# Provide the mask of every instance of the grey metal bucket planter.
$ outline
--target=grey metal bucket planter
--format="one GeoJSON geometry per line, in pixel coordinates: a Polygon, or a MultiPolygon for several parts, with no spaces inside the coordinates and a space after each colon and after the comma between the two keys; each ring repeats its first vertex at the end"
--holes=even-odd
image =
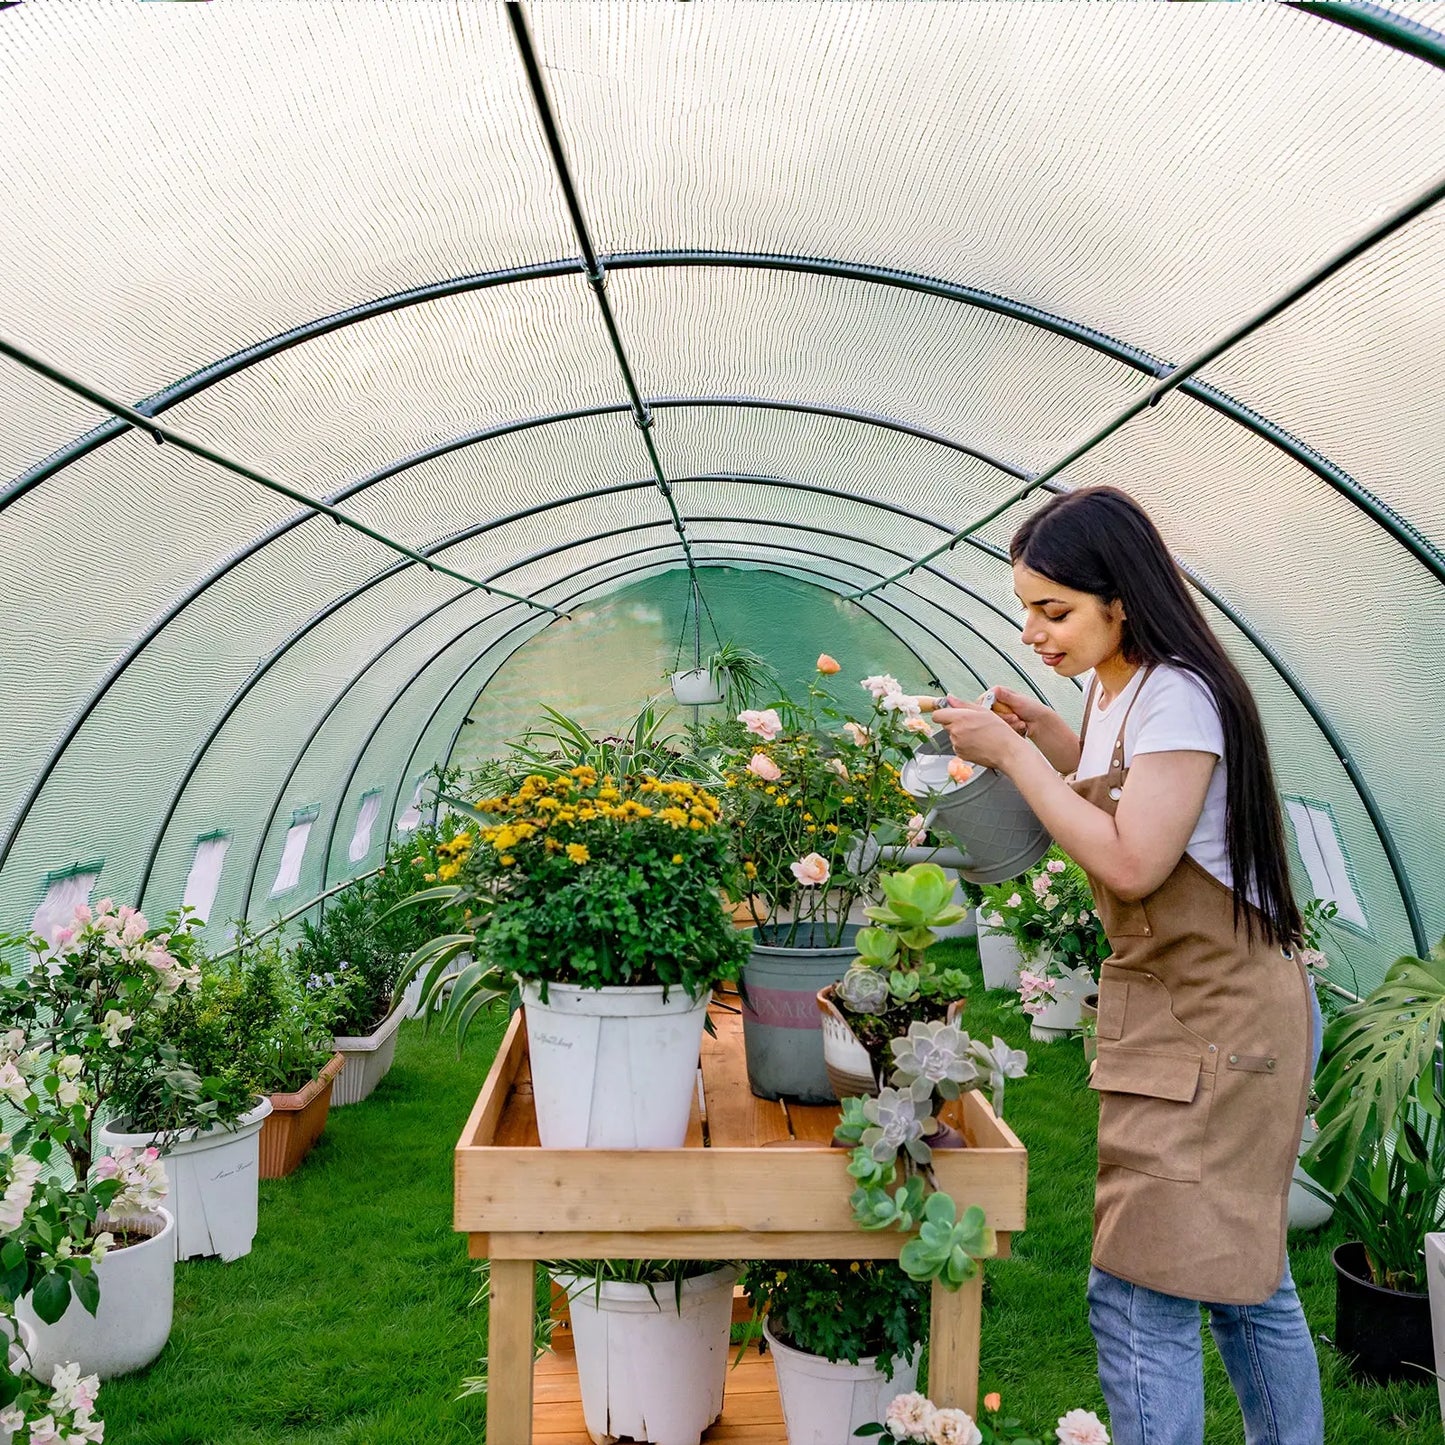
{"type": "MultiPolygon", "coordinates": [[[[822,1025],[817,1002],[817,991],[839,981],[856,955],[857,925],[846,925],[837,947],[783,947],[758,940],[772,935],[767,928],[752,930],[753,948],[744,972],[743,1030],[749,1085],[754,1094],[770,1100],[785,1096],[807,1103],[835,1102],[824,1059],[822,1025]]],[[[799,929],[799,939],[806,942],[811,936],[806,925],[799,929]]]]}

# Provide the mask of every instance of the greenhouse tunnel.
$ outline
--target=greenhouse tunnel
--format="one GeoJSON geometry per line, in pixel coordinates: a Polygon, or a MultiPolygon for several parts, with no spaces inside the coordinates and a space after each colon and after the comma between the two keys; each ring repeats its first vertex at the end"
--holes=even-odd
{"type": "Polygon", "coordinates": [[[972,696],[994,682],[1029,688],[1077,721],[1082,695],[1023,647],[1006,548],[1014,527],[1053,490],[1115,483],[1151,510],[1261,704],[1286,800],[1299,896],[1333,898],[1350,958],[1331,977],[1353,994],[1445,934],[1445,787],[1433,755],[1445,706],[1445,389],[1437,359],[1445,314],[1445,5],[782,5],[745,24],[742,5],[398,4],[150,4],[28,0],[0,11],[5,204],[0,209],[0,538],[5,609],[0,925],[20,929],[89,894],[136,902],[153,915],[202,897],[211,936],[294,909],[369,868],[418,817],[419,785],[433,766],[476,763],[551,704],[595,728],[620,727],[695,649],[685,614],[695,575],[713,626],[800,678],[824,649],[854,678],[876,669],[972,696]]]}

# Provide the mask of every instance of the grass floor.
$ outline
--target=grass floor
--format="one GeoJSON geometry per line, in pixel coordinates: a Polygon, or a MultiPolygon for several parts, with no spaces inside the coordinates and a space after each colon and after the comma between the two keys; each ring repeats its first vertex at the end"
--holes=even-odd
{"type": "MultiPolygon", "coordinates": [[[[500,1025],[479,1026],[460,1061],[452,1043],[409,1022],[401,1030],[396,1066],[369,1101],[333,1113],[320,1145],[296,1175],[261,1185],[261,1226],[252,1255],[229,1265],[198,1261],[177,1267],[175,1331],[163,1356],[149,1371],[107,1384],[101,1398],[109,1445],[413,1445],[451,1445],[484,1439],[484,1402],[459,1398],[459,1383],[485,1352],[485,1310],[467,1308],[477,1281],[462,1238],[451,1232],[452,1150],[500,1037],[500,1025]]],[[[997,996],[969,1000],[968,1027],[1030,1048],[1030,1078],[1010,1084],[1006,1116],[1030,1149],[1029,1229],[1015,1238],[1013,1259],[988,1267],[981,1388],[1002,1391],[1008,1410],[1043,1425],[1071,1406],[1102,1409],[1085,1306],[1096,1114],[1077,1041],[1030,1045],[1025,1020],[1000,1008],[997,996]]],[[[1441,1441],[1439,1405],[1433,1383],[1375,1387],[1354,1384],[1328,1343],[1320,1343],[1329,1445],[1441,1441]]],[[[1331,1231],[1294,1240],[1290,1257],[1313,1333],[1333,1335],[1334,1287],[1329,1252],[1341,1236],[1331,1231]]],[[[1222,1365],[1205,1330],[1208,1445],[1243,1445],[1242,1425],[1222,1365]]]]}

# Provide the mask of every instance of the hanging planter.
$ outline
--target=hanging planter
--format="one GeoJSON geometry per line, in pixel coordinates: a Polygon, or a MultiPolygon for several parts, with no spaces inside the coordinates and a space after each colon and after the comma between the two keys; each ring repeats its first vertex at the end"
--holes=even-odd
{"type": "Polygon", "coordinates": [[[724,694],[717,684],[710,667],[698,667],[685,671],[680,671],[672,673],[672,687],[675,698],[681,704],[687,706],[701,706],[712,705],[722,702],[724,694]]]}

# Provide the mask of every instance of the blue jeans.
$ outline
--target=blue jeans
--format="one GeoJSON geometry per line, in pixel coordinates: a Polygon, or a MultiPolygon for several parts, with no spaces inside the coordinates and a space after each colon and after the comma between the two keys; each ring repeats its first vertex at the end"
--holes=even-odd
{"type": "MultiPolygon", "coordinates": [[[[1162,1294],[1092,1268],[1088,1288],[1090,1325],[1097,1345],[1100,1380],[1108,1407],[1113,1445],[1200,1445],[1204,1438],[1203,1357],[1199,1302],[1162,1294]]],[[[1278,1291],[1261,1305],[1245,1306],[1202,1303],[1209,1312],[1211,1329],[1244,1416],[1246,1445],[1324,1445],[1324,1423],[1317,1354],[1287,1264],[1278,1291]]],[[[1319,1061],[1322,1021],[1313,986],[1309,993],[1314,1021],[1314,1063],[1319,1061]]]]}

